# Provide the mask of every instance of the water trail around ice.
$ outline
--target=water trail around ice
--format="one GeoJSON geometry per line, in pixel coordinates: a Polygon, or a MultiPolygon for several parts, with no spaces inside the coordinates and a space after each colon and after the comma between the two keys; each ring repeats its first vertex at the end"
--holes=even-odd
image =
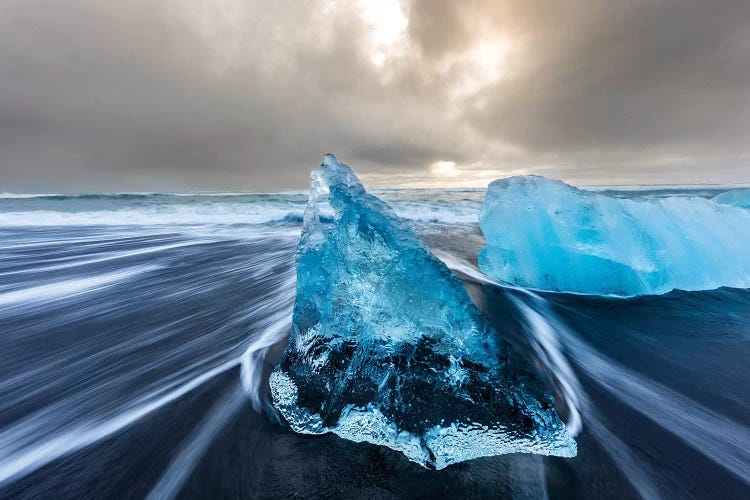
{"type": "Polygon", "coordinates": [[[560,320],[553,322],[554,317],[544,299],[534,293],[524,289],[503,284],[485,275],[468,262],[446,252],[440,252],[435,254],[453,270],[476,282],[518,291],[533,307],[519,297],[511,296],[512,302],[525,320],[527,337],[536,356],[542,363],[547,375],[562,396],[568,411],[567,427],[570,433],[575,436],[579,435],[584,427],[602,444],[602,448],[624,474],[640,496],[646,499],[657,499],[662,497],[658,485],[659,481],[651,471],[647,470],[629,448],[608,429],[604,419],[590,400],[568,360],[564,342],[560,333],[562,324],[560,320]]]}
{"type": "MultiPolygon", "coordinates": [[[[616,449],[611,444],[617,438],[609,431],[584,390],[569,361],[573,362],[580,370],[618,399],[677,437],[700,453],[731,472],[750,485],[750,429],[612,360],[600,353],[553,312],[545,299],[532,291],[502,284],[483,274],[468,263],[447,254],[438,254],[451,268],[478,282],[515,290],[521,294],[510,297],[525,319],[528,335],[537,356],[542,361],[557,384],[569,409],[568,428],[576,435],[585,427],[610,444],[604,449],[616,449]]],[[[630,476],[646,478],[649,474],[644,471],[633,474],[637,461],[620,449],[616,454],[622,459],[628,455],[630,476]]],[[[653,485],[645,489],[656,492],[653,485]]]]}
{"type": "MultiPolygon", "coordinates": [[[[558,325],[552,325],[547,318],[518,298],[513,297],[513,301],[526,320],[529,339],[537,355],[562,392],[571,415],[567,424],[575,429],[577,434],[582,431],[584,425],[602,446],[604,450],[623,473],[642,498],[649,499],[661,498],[657,484],[658,480],[651,471],[646,468],[627,446],[608,429],[604,419],[589,398],[563,352],[565,342],[557,332],[558,325]]],[[[525,293],[541,308],[547,309],[542,298],[530,292],[525,293]]]]}
{"type": "MultiPolygon", "coordinates": [[[[601,354],[556,316],[541,297],[527,290],[524,295],[529,300],[513,299],[527,321],[528,331],[541,358],[547,362],[561,386],[573,388],[573,398],[566,392],[566,400],[576,402],[583,417],[583,423],[602,443],[612,458],[623,468],[623,457],[628,457],[627,475],[632,478],[634,472],[643,479],[651,474],[638,465],[629,452],[624,456],[620,449],[618,458],[611,453],[614,435],[607,429],[567,361],[565,354],[584,373],[609,393],[687,444],[746,483],[750,485],[750,429],[616,362],[601,354]]],[[[644,492],[634,483],[644,497],[644,492]]]]}
{"type": "Polygon", "coordinates": [[[150,500],[170,500],[178,495],[183,485],[195,468],[217,435],[239,410],[246,401],[245,394],[238,385],[229,389],[214,405],[201,423],[183,444],[165,472],[146,498],[150,500]]]}
{"type": "MultiPolygon", "coordinates": [[[[251,353],[257,366],[263,366],[268,348],[285,337],[294,294],[293,260],[298,232],[270,226],[236,236],[222,228],[200,231],[142,227],[135,230],[116,228],[3,229],[4,245],[0,247],[1,272],[0,307],[0,486],[10,483],[58,459],[111,437],[222,374],[243,364],[245,375],[251,371],[244,354],[251,353]]],[[[262,400],[259,383],[245,385],[256,407],[262,400]]],[[[221,428],[223,411],[207,417],[206,427],[221,428]]],[[[196,430],[196,443],[202,442],[214,432],[196,430]]],[[[184,460],[192,460],[192,452],[184,451],[184,460]]]]}

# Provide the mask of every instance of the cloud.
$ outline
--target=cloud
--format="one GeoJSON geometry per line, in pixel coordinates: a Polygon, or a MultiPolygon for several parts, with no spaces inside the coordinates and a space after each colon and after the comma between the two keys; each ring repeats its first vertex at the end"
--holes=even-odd
{"type": "Polygon", "coordinates": [[[482,183],[505,172],[537,172],[580,182],[634,182],[747,181],[745,138],[750,122],[750,8],[746,2],[583,2],[487,1],[461,2],[438,1],[380,2],[379,12],[365,11],[360,0],[284,3],[261,0],[186,0],[99,2],[80,0],[8,0],[0,11],[0,174],[3,191],[52,191],[207,189],[271,189],[304,187],[308,172],[325,152],[333,151],[378,184],[482,183]],[[430,166],[437,161],[456,162],[450,178],[435,178],[430,166]]]}

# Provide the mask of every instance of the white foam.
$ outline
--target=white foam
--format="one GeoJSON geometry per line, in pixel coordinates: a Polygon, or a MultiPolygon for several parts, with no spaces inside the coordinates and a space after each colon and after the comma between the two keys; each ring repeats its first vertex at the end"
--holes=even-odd
{"type": "MultiPolygon", "coordinates": [[[[209,203],[179,204],[152,204],[142,207],[116,208],[112,210],[70,211],[36,210],[0,212],[0,227],[99,226],[178,225],[218,225],[257,224],[276,222],[302,220],[305,203],[290,201],[288,202],[209,203]]],[[[451,224],[477,224],[480,206],[453,206],[446,204],[434,204],[423,202],[397,202],[392,205],[398,215],[407,219],[420,222],[435,222],[451,224]]],[[[75,203],[74,199],[61,203],[75,203]]]]}
{"type": "Polygon", "coordinates": [[[160,266],[149,265],[130,268],[125,270],[86,278],[67,280],[16,290],[0,294],[0,306],[6,306],[29,305],[35,302],[61,299],[89,292],[113,285],[139,274],[157,269],[160,266]]]}
{"type": "Polygon", "coordinates": [[[0,214],[0,226],[13,227],[36,226],[123,226],[146,225],[190,225],[213,224],[253,224],[280,221],[289,215],[302,216],[303,206],[299,207],[253,203],[215,203],[211,204],[153,205],[141,208],[127,208],[111,210],[83,211],[71,212],[44,210],[5,212],[0,214]]]}
{"type": "Polygon", "coordinates": [[[0,194],[0,199],[4,198],[7,199],[20,199],[33,198],[53,196],[62,196],[57,194],[44,194],[22,193],[14,193],[4,192],[0,194]]]}
{"type": "Polygon", "coordinates": [[[480,207],[478,204],[475,206],[440,204],[409,202],[397,202],[391,204],[395,212],[401,217],[410,220],[420,222],[433,222],[451,224],[477,224],[479,219],[480,207]]]}
{"type": "Polygon", "coordinates": [[[208,243],[214,240],[195,240],[149,247],[126,251],[114,252],[103,252],[102,256],[81,259],[58,264],[29,268],[16,271],[0,272],[0,276],[7,275],[23,274],[72,268],[90,264],[103,262],[117,259],[153,253],[182,247],[208,243]]]}
{"type": "Polygon", "coordinates": [[[211,409],[203,421],[193,432],[183,445],[158,482],[147,496],[147,500],[165,500],[175,498],[188,478],[215,438],[224,427],[240,409],[245,400],[243,392],[235,386],[221,398],[211,409]]]}
{"type": "Polygon", "coordinates": [[[80,422],[74,427],[46,440],[27,445],[27,441],[33,441],[38,426],[46,427],[45,423],[32,420],[19,423],[0,432],[0,485],[37,469],[58,458],[88,446],[117,432],[164,406],[174,401],[217,376],[236,366],[239,361],[235,359],[224,363],[194,378],[166,393],[157,390],[140,399],[145,402],[111,418],[98,421],[80,422]]]}
{"type": "Polygon", "coordinates": [[[750,485],[750,428],[745,426],[614,361],[599,352],[559,319],[551,310],[544,299],[529,291],[524,294],[531,299],[529,305],[518,299],[513,300],[527,323],[531,341],[539,357],[555,377],[569,406],[576,408],[582,418],[577,424],[586,426],[602,444],[605,451],[614,459],[645,498],[659,497],[651,479],[652,475],[606,427],[601,417],[581,385],[567,360],[568,357],[593,381],[630,407],[677,437],[686,444],[732,473],[744,482],[750,485]]]}

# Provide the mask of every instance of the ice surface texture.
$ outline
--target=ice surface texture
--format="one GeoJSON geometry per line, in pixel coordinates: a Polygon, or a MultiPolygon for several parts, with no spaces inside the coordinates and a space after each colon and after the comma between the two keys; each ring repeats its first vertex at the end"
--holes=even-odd
{"type": "Polygon", "coordinates": [[[677,289],[691,290],[712,289],[724,286],[746,288],[750,286],[750,211],[696,197],[680,197],[625,199],[583,191],[562,182],[535,176],[526,176],[496,180],[490,184],[480,216],[480,225],[488,244],[479,254],[479,266],[487,275],[516,285],[552,290],[614,295],[658,294],[677,289]]]}
{"type": "Polygon", "coordinates": [[[736,189],[722,193],[713,198],[714,201],[721,204],[735,206],[746,209],[750,209],[750,189],[736,189]]]}
{"type": "Polygon", "coordinates": [[[397,450],[419,464],[440,469],[458,461],[520,451],[568,457],[576,455],[576,443],[567,432],[553,406],[553,399],[506,342],[490,327],[470,299],[461,281],[440,261],[431,255],[411,228],[381,200],[367,193],[351,169],[327,154],[322,165],[313,172],[310,197],[297,255],[297,293],[289,342],[280,364],[270,378],[274,403],[295,431],[312,434],[332,432],[351,441],[375,443],[397,450]]]}

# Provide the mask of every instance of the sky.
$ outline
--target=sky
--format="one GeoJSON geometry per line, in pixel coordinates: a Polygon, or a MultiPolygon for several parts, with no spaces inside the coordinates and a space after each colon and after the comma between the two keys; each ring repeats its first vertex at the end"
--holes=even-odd
{"type": "Polygon", "coordinates": [[[750,181],[750,4],[747,0],[544,0],[373,0],[268,1],[264,0],[4,0],[0,6],[0,192],[52,192],[230,190],[268,191],[305,188],[311,170],[328,151],[350,164],[370,187],[483,187],[494,178],[534,173],[576,184],[726,183],[750,181]]]}

